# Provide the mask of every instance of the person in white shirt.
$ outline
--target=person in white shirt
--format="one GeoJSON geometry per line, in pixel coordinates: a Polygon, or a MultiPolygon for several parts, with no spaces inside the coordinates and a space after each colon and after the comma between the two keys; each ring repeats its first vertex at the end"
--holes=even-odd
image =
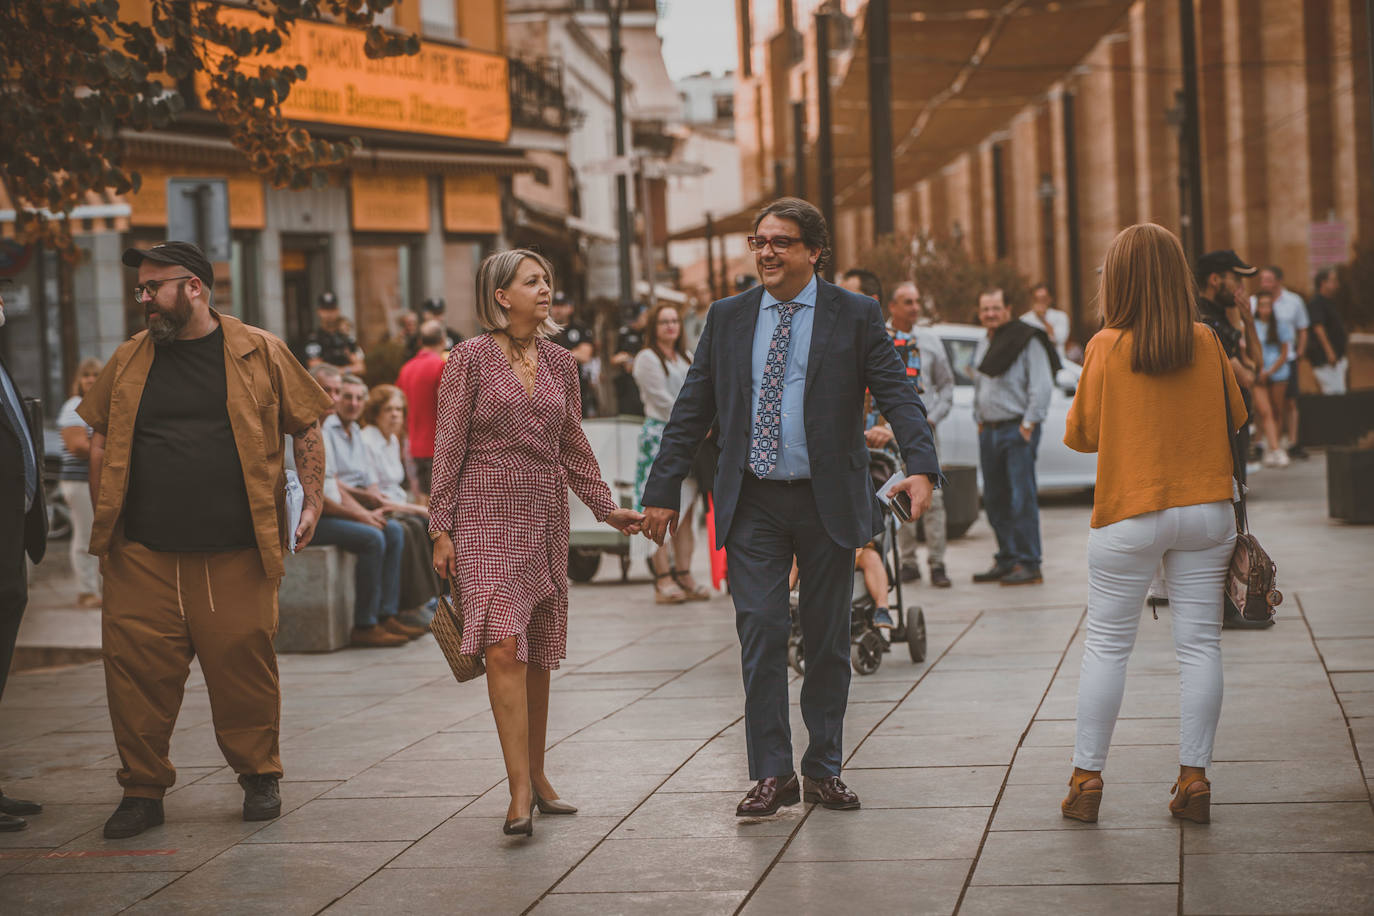
{"type": "Polygon", "coordinates": [[[1031,309],[1020,316],[1020,320],[1045,332],[1059,355],[1061,361],[1067,361],[1066,345],[1070,331],[1070,320],[1066,312],[1053,307],[1053,296],[1047,284],[1042,282],[1031,288],[1031,309]]]}
{"type": "MultiPolygon", "coordinates": [[[[1288,454],[1290,458],[1306,458],[1308,453],[1298,444],[1298,358],[1306,352],[1310,322],[1310,318],[1304,299],[1283,285],[1283,269],[1275,264],[1262,269],[1258,274],[1259,290],[1273,295],[1273,314],[1281,335],[1293,338],[1293,343],[1289,348],[1287,361],[1289,368],[1286,378],[1286,401],[1283,415],[1276,417],[1281,432],[1288,442],[1288,454]]],[[[1257,311],[1257,297],[1252,295],[1250,304],[1252,315],[1257,311]]]]}
{"type": "Polygon", "coordinates": [[[59,489],[69,509],[72,528],[69,548],[72,567],[77,579],[78,591],[77,606],[86,609],[98,609],[102,606],[99,560],[88,552],[94,515],[88,480],[90,444],[93,429],[77,414],[77,408],[100,374],[102,362],[94,358],[87,358],[80,363],[70,391],[71,396],[62,406],[56,421],[63,443],[59,476],[59,489]]]}
{"type": "Polygon", "coordinates": [[[410,610],[420,607],[440,593],[441,585],[431,563],[431,543],[428,533],[429,512],[426,507],[417,503],[405,487],[406,479],[414,480],[414,473],[408,475],[402,456],[405,452],[402,440],[407,428],[405,395],[396,385],[382,384],[374,387],[368,394],[359,417],[361,429],[358,434],[374,481],[366,492],[387,515],[405,529],[398,607],[403,611],[399,616],[402,623],[412,626],[423,625],[410,610]]]}
{"type": "MultiPolygon", "coordinates": [[[[636,479],[637,507],[642,499],[644,486],[659,450],[664,430],[691,363],[691,353],[687,350],[679,310],[671,303],[661,303],[650,310],[644,328],[644,347],[634,356],[632,374],[644,406],[645,420],[640,434],[636,479]]],[[[710,599],[709,591],[695,582],[691,572],[691,563],[694,547],[692,509],[697,493],[696,479],[690,475],[683,481],[681,518],[676,531],[652,556],[650,561],[655,577],[655,602],[662,604],[676,604],[685,601],[710,599]]]]}

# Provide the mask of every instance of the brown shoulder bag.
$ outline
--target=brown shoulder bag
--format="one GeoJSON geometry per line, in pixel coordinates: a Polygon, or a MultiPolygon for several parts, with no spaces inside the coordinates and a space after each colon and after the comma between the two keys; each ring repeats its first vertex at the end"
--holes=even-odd
{"type": "Polygon", "coordinates": [[[1248,531],[1244,477],[1245,460],[1235,428],[1225,376],[1225,352],[1218,346],[1222,370],[1222,389],[1226,418],[1226,430],[1233,462],[1233,507],[1235,514],[1237,534],[1234,551],[1228,567],[1224,590],[1224,600],[1231,613],[1237,613],[1246,620],[1267,621],[1275,614],[1274,608],[1282,603],[1283,595],[1275,586],[1277,574],[1276,565],[1254,535],[1248,531]]]}

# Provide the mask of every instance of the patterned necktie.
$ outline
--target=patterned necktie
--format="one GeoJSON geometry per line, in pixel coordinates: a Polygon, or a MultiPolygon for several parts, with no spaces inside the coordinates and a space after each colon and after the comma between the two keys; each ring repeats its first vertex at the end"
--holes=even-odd
{"type": "Polygon", "coordinates": [[[779,322],[772,336],[762,375],[758,411],[755,421],[749,456],[750,469],[758,478],[763,478],[774,469],[778,461],[781,429],[781,410],[790,339],[792,318],[802,304],[794,302],[778,304],[779,322]]]}

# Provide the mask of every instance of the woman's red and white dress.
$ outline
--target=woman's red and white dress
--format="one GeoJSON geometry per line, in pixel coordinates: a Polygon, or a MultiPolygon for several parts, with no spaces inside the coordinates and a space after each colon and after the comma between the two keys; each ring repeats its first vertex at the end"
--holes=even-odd
{"type": "Polygon", "coordinates": [[[518,659],[552,671],[567,654],[567,565],[569,534],[569,486],[601,522],[617,507],[581,427],[580,389],[576,362],[567,350],[547,340],[537,340],[538,369],[532,395],[527,393],[498,341],[485,333],[452,349],[440,383],[430,509],[430,531],[452,534],[459,580],[455,585],[464,613],[463,653],[471,654],[516,635],[518,659]]]}

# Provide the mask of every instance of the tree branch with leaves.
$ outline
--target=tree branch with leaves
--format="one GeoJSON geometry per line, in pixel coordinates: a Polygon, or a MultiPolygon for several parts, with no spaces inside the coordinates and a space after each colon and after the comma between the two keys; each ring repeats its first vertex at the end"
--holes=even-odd
{"type": "Polygon", "coordinates": [[[337,142],[317,138],[283,118],[282,107],[293,87],[308,77],[307,67],[255,63],[254,58],[279,52],[296,22],[326,19],[366,32],[365,54],[372,59],[419,53],[418,36],[377,25],[375,18],[396,0],[260,0],[248,7],[264,16],[262,27],[248,28],[221,21],[220,10],[244,7],[180,0],[149,0],[149,19],[143,22],[121,14],[118,0],[5,0],[0,9],[0,107],[0,175],[17,210],[17,229],[24,241],[44,241],[65,252],[74,251],[66,216],[92,192],[136,193],[142,184],[139,174],[124,165],[126,133],[167,128],[199,101],[225,128],[250,169],[278,187],[300,188],[325,185],[329,169],[344,162],[361,141],[337,142]],[[205,91],[202,100],[194,98],[197,75],[205,91]]]}

